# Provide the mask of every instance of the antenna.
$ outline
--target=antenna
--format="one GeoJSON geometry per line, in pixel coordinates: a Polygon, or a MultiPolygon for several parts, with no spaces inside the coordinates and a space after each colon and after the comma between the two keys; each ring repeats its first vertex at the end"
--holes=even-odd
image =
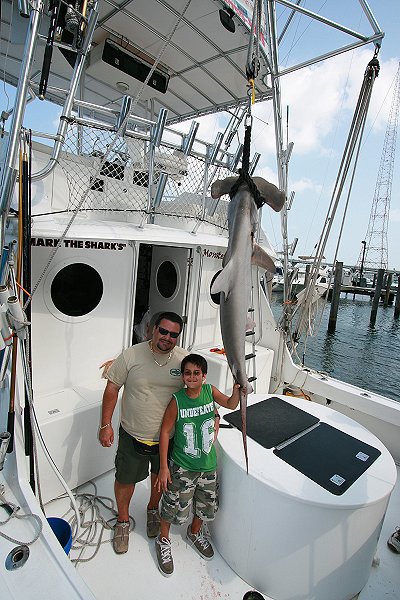
{"type": "MultiPolygon", "coordinates": [[[[394,165],[396,146],[396,140],[400,101],[400,63],[399,63],[394,86],[393,97],[388,121],[385,136],[383,148],[372,205],[366,237],[366,245],[364,261],[363,265],[364,269],[388,269],[388,244],[387,235],[394,165]]],[[[361,252],[357,264],[360,268],[362,260],[362,253],[361,252]]]]}

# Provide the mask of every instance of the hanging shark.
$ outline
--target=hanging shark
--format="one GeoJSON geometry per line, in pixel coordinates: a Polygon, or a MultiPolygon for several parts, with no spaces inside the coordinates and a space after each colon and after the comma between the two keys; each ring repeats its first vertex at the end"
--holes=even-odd
{"type": "MultiPolygon", "coordinates": [[[[228,247],[222,263],[223,269],[214,282],[211,289],[212,294],[220,293],[220,321],[222,337],[227,361],[235,382],[240,385],[240,402],[242,422],[242,432],[247,471],[248,465],[246,433],[246,417],[247,395],[254,390],[247,379],[245,359],[245,335],[248,328],[249,310],[251,298],[251,264],[256,265],[272,273],[275,273],[275,265],[271,258],[254,240],[258,224],[258,212],[256,204],[247,185],[244,181],[228,205],[228,224],[229,236],[228,247]]],[[[259,177],[253,179],[259,191],[262,200],[277,212],[282,209],[286,196],[274,185],[259,177]]],[[[211,189],[212,198],[216,199],[229,192],[238,179],[236,176],[213,182],[211,189]]]]}

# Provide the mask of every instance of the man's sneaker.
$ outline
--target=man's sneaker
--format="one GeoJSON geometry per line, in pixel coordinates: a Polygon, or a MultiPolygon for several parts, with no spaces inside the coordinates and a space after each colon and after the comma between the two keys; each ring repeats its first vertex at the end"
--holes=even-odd
{"type": "Polygon", "coordinates": [[[147,536],[150,538],[154,538],[158,536],[160,531],[160,517],[158,509],[147,509],[147,536]]]}
{"type": "Polygon", "coordinates": [[[201,528],[197,534],[193,534],[191,531],[191,525],[189,525],[187,531],[187,537],[188,539],[200,555],[206,560],[210,560],[214,557],[214,552],[211,544],[205,536],[201,528]]]}
{"type": "Polygon", "coordinates": [[[168,539],[164,537],[160,539],[158,535],[155,541],[156,552],[157,556],[158,566],[161,573],[166,577],[172,576],[174,569],[171,548],[171,543],[168,539]]]}
{"type": "Polygon", "coordinates": [[[127,522],[121,522],[117,521],[114,528],[113,545],[114,551],[118,554],[126,553],[128,549],[129,541],[130,525],[129,521],[127,522]]]}
{"type": "Polygon", "coordinates": [[[395,532],[391,535],[387,542],[387,543],[391,549],[398,553],[400,553],[400,528],[398,527],[397,526],[395,532]]]}

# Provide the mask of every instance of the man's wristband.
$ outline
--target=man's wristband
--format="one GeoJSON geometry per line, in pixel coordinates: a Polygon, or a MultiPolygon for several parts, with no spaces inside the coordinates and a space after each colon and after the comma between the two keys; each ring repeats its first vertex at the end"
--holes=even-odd
{"type": "Polygon", "coordinates": [[[102,430],[112,425],[112,423],[108,423],[108,424],[102,426],[101,425],[99,429],[102,430]]]}

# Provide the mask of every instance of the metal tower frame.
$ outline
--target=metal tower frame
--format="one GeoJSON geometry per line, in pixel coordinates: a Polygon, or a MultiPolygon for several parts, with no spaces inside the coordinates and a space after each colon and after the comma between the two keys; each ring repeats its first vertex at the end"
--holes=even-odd
{"type": "MultiPolygon", "coordinates": [[[[391,107],[385,135],[383,148],[367,231],[365,239],[366,243],[364,262],[364,269],[369,269],[388,268],[388,242],[387,235],[392,185],[396,146],[396,142],[400,100],[400,62],[399,64],[396,76],[391,107]]],[[[358,261],[358,267],[362,262],[361,252],[358,261]]]]}

